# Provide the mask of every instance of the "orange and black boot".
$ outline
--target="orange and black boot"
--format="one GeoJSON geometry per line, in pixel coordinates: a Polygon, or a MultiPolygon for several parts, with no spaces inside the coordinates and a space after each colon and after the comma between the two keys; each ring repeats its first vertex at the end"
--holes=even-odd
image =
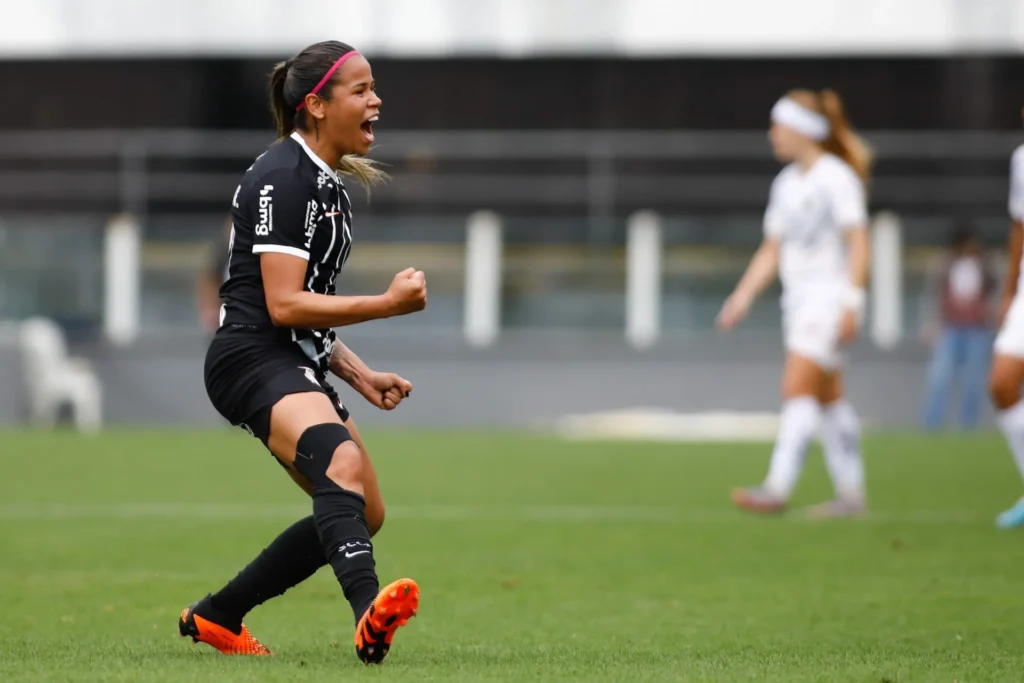
{"type": "Polygon", "coordinates": [[[182,611],[178,625],[181,637],[191,637],[194,643],[201,642],[208,644],[224,654],[235,655],[270,655],[271,651],[254,638],[244,624],[239,624],[237,631],[231,626],[221,625],[227,621],[216,615],[210,604],[210,595],[191,605],[182,611]]]}
{"type": "Polygon", "coordinates": [[[419,586],[411,579],[400,579],[383,588],[357,624],[355,636],[355,648],[360,659],[367,664],[381,663],[388,653],[395,631],[406,624],[417,613],[419,602],[419,586]]]}

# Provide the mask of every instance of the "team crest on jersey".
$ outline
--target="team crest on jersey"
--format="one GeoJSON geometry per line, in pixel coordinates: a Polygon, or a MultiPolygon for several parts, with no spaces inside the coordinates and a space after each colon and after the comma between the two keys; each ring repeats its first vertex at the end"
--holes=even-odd
{"type": "Polygon", "coordinates": [[[320,384],[313,369],[309,367],[305,366],[299,366],[304,372],[306,378],[312,383],[318,387],[320,387],[320,384]]]}

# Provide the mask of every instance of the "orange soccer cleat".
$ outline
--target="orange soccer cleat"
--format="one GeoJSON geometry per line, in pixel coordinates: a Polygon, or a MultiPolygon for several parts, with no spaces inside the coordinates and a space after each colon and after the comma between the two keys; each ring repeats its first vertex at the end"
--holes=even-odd
{"type": "Polygon", "coordinates": [[[197,609],[201,610],[206,598],[183,610],[179,619],[179,632],[182,637],[191,637],[194,643],[203,642],[213,647],[223,654],[234,655],[271,655],[270,650],[254,638],[244,624],[241,625],[238,633],[233,632],[230,628],[217,624],[197,613],[197,609]]]}
{"type": "Polygon", "coordinates": [[[400,579],[383,588],[367,611],[358,622],[354,639],[357,654],[362,661],[367,664],[382,662],[388,653],[395,631],[406,624],[417,613],[419,601],[419,586],[411,579],[400,579]]]}
{"type": "Polygon", "coordinates": [[[742,489],[735,489],[732,493],[732,501],[735,506],[744,511],[767,515],[780,514],[786,511],[787,505],[785,501],[769,493],[761,487],[742,489]]]}

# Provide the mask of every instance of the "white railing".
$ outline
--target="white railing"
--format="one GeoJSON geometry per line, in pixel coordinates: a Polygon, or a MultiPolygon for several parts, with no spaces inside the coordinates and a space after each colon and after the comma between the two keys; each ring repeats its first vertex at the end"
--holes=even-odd
{"type": "Polygon", "coordinates": [[[139,327],[141,291],[141,231],[137,221],[131,216],[123,215],[115,218],[108,224],[105,236],[104,263],[104,308],[103,323],[105,338],[114,345],[121,346],[129,345],[138,337],[139,327]]]}
{"type": "MultiPolygon", "coordinates": [[[[495,212],[479,211],[469,217],[466,228],[463,331],[466,342],[479,349],[494,344],[500,336],[503,271],[503,232],[501,219],[495,212]]],[[[630,217],[627,230],[625,294],[625,339],[632,348],[643,350],[656,345],[661,335],[663,239],[661,218],[652,211],[640,211],[630,217]]],[[[136,220],[121,215],[110,223],[106,234],[104,330],[107,341],[118,346],[129,345],[138,338],[141,288],[140,230],[136,220]]],[[[898,345],[903,338],[902,309],[903,282],[902,229],[899,218],[891,212],[882,212],[874,219],[871,230],[872,254],[869,313],[871,338],[879,348],[890,349],[898,345]]]]}
{"type": "MultiPolygon", "coordinates": [[[[455,206],[450,211],[464,215],[479,208],[513,204],[541,215],[553,206],[573,208],[588,223],[588,242],[608,246],[616,214],[639,208],[698,215],[706,208],[730,207],[752,215],[761,209],[774,166],[752,173],[745,164],[770,159],[763,131],[566,131],[389,131],[376,156],[396,164],[396,181],[383,188],[373,201],[404,207],[421,200],[455,206]],[[454,165],[461,170],[424,173],[402,171],[403,162],[420,157],[458,162],[584,161],[576,171],[540,174],[502,167],[454,165]],[[740,162],[725,175],[686,168],[659,172],[619,169],[613,161],[646,160],[697,162],[707,160],[740,162]]],[[[273,139],[266,131],[140,130],[136,131],[57,131],[0,133],[0,161],[18,170],[0,171],[0,201],[44,199],[48,188],[59,185],[90,199],[114,200],[124,212],[108,226],[105,239],[104,334],[109,343],[129,345],[138,337],[140,312],[140,231],[137,216],[145,216],[153,199],[182,202],[216,200],[219,208],[237,181],[237,172],[160,171],[159,158],[249,159],[273,139]],[[63,161],[71,158],[95,162],[94,169],[67,174],[63,161]],[[50,163],[47,168],[17,168],[23,159],[50,163]]],[[[484,348],[500,338],[503,243],[501,219],[492,212],[472,214],[467,227],[463,333],[470,344],[484,348]]],[[[663,242],[660,216],[644,210],[633,213],[627,230],[625,337],[634,349],[655,345],[661,335],[662,263],[663,242]]],[[[1022,136],[1015,132],[969,131],[874,131],[867,134],[880,159],[1005,161],[1022,136]]],[[[981,177],[919,174],[887,177],[876,184],[875,201],[900,209],[899,201],[922,202],[944,211],[960,205],[964,196],[1002,210],[1006,177],[994,169],[981,177]]],[[[889,348],[901,340],[901,229],[882,213],[874,229],[875,266],[872,281],[872,336],[879,346],[889,348]]]]}
{"type": "Polygon", "coordinates": [[[872,226],[871,237],[872,247],[870,293],[871,304],[870,308],[871,336],[875,344],[881,349],[891,349],[899,344],[903,336],[903,312],[902,307],[903,279],[902,227],[899,217],[890,212],[882,212],[876,216],[872,226]]]}
{"type": "Polygon", "coordinates": [[[500,331],[502,274],[502,226],[499,217],[494,212],[477,212],[469,217],[467,227],[464,298],[464,334],[468,343],[476,347],[485,347],[497,342],[500,331]]]}
{"type": "Polygon", "coordinates": [[[661,325],[662,265],[662,227],[660,217],[653,212],[643,211],[633,215],[628,222],[626,255],[627,263],[626,275],[625,334],[628,343],[635,349],[645,349],[654,345],[660,336],[661,325]]]}
{"type": "MultiPolygon", "coordinates": [[[[625,299],[625,339],[632,348],[642,351],[656,345],[661,335],[662,281],[663,244],[661,218],[653,211],[641,211],[630,217],[627,231],[625,299]]],[[[500,314],[502,254],[500,217],[491,212],[479,212],[470,218],[467,228],[464,324],[465,338],[469,344],[479,347],[491,345],[500,335],[500,314]]],[[[903,338],[903,281],[902,227],[898,216],[890,212],[881,212],[871,225],[872,261],[870,284],[871,304],[869,308],[870,336],[877,347],[888,350],[897,346],[903,338]]]]}

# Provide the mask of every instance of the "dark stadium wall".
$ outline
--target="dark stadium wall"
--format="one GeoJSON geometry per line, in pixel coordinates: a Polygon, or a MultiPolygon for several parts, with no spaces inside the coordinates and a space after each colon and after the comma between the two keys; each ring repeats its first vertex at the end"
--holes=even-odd
{"type": "MultiPolygon", "coordinates": [[[[865,129],[1011,129],[1019,127],[1024,94],[1024,60],[1008,58],[953,58],[787,59],[542,59],[520,60],[478,59],[372,59],[384,105],[385,126],[399,129],[530,128],[613,128],[658,129],[679,128],[754,129],[765,126],[767,110],[780,93],[792,87],[834,87],[846,97],[853,120],[865,129]]],[[[270,126],[263,90],[273,61],[260,59],[141,59],[0,62],[5,104],[0,110],[0,129],[160,127],[257,128],[270,126]]]]}

